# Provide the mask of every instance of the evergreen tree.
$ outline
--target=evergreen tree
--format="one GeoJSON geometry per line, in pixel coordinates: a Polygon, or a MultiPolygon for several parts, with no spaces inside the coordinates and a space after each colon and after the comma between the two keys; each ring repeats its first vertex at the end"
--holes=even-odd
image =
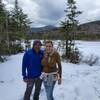
{"type": "Polygon", "coordinates": [[[18,0],[15,0],[15,4],[14,8],[11,13],[10,26],[10,30],[14,32],[17,37],[16,36],[16,40],[19,35],[19,39],[21,37],[22,38],[27,32],[30,27],[29,24],[30,24],[30,20],[29,20],[27,15],[23,13],[23,11],[21,7],[19,7],[18,2],[18,0]]]}
{"type": "Polygon", "coordinates": [[[3,40],[4,35],[3,37],[4,33],[5,26],[6,18],[6,12],[3,2],[2,4],[2,0],[0,0],[0,40],[3,40]]]}
{"type": "Polygon", "coordinates": [[[7,26],[7,13],[8,13],[6,9],[5,10],[5,6],[2,2],[2,0],[0,0],[0,57],[7,54],[9,46],[8,37],[7,31],[8,33],[7,26]]]}
{"type": "Polygon", "coordinates": [[[76,27],[77,29],[78,22],[77,18],[79,14],[80,15],[82,12],[81,11],[77,11],[77,8],[75,0],[67,0],[67,5],[65,6],[67,6],[65,10],[64,10],[66,14],[66,16],[65,21],[63,21],[61,22],[62,28],[65,33],[66,47],[66,56],[69,60],[70,56],[71,53],[73,47],[74,49],[74,45],[75,33],[76,27]]]}
{"type": "Polygon", "coordinates": [[[22,40],[20,39],[25,38],[26,35],[27,37],[26,32],[27,34],[29,27],[30,29],[30,22],[27,15],[23,13],[23,9],[22,11],[21,7],[19,7],[18,2],[18,0],[15,0],[15,5],[12,11],[10,12],[7,11],[7,9],[5,9],[5,5],[2,2],[2,0],[0,0],[0,58],[1,60],[2,56],[9,54],[21,52],[19,51],[22,51],[22,47],[21,47],[20,43],[18,44],[14,41],[18,40],[22,40]]]}
{"type": "Polygon", "coordinates": [[[27,36],[28,29],[30,28],[29,23],[30,25],[30,22],[27,15],[23,13],[23,11],[21,7],[19,6],[18,1],[19,0],[15,0],[14,8],[12,10],[10,14],[8,22],[9,24],[9,35],[10,45],[11,53],[19,53],[17,52],[22,51],[21,44],[21,40],[27,36]],[[14,41],[19,40],[18,44],[16,44],[16,42],[14,41]]]}

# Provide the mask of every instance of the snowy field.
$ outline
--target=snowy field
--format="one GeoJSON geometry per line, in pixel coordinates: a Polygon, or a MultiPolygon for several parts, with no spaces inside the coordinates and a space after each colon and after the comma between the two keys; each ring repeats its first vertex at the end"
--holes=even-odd
{"type": "MultiPolygon", "coordinates": [[[[62,79],[62,84],[60,85],[56,84],[54,92],[54,96],[55,100],[100,100],[100,62],[98,62],[98,64],[91,66],[90,66],[86,64],[76,64],[66,63],[62,62],[62,68],[63,72],[62,79]]],[[[0,64],[0,100],[22,100],[24,93],[26,85],[22,80],[21,69],[21,67],[23,54],[22,52],[21,54],[13,55],[9,57],[8,61],[5,62],[0,64]]],[[[80,41],[76,41],[76,45],[80,48],[79,49],[84,56],[85,57],[86,57],[92,54],[96,56],[100,57],[100,42],[94,42],[80,41]]],[[[40,100],[47,100],[46,98],[45,91],[44,87],[42,86],[40,97],[40,100]]],[[[32,99],[32,96],[31,97],[32,99]]]]}

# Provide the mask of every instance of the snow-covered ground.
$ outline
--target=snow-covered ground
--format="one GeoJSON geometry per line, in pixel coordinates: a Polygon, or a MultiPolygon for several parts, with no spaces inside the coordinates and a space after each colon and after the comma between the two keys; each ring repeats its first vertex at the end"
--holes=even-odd
{"type": "MultiPolygon", "coordinates": [[[[56,84],[54,92],[54,96],[55,100],[100,100],[100,68],[99,64],[92,66],[91,66],[84,64],[76,64],[66,63],[62,62],[63,75],[62,76],[62,84],[60,85],[56,84]]],[[[23,81],[22,78],[21,72],[21,68],[23,53],[20,54],[9,56],[9,60],[4,63],[1,63],[0,66],[0,100],[22,100],[24,93],[26,85],[23,81]]],[[[93,42],[81,41],[77,41],[76,43],[83,55],[86,56],[93,54],[98,56],[99,58],[100,56],[100,42],[93,42]]],[[[40,96],[40,100],[46,100],[45,90],[43,86],[42,87],[40,96]]],[[[98,63],[100,63],[99,61],[98,63]]],[[[31,97],[32,99],[32,96],[31,97]]]]}

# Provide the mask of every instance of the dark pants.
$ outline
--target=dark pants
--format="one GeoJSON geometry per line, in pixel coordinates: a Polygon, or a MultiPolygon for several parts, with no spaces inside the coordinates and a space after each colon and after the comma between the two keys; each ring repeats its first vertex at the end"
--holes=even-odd
{"type": "Polygon", "coordinates": [[[39,96],[41,88],[42,80],[39,78],[32,78],[34,79],[29,79],[29,83],[28,81],[27,84],[26,90],[24,96],[24,100],[30,100],[30,96],[32,92],[33,86],[35,86],[34,95],[33,96],[33,100],[39,100],[39,96]]]}

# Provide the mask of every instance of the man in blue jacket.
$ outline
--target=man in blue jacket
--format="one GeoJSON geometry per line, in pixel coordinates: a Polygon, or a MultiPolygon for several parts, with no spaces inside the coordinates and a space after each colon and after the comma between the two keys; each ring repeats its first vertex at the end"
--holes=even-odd
{"type": "Polygon", "coordinates": [[[41,42],[39,40],[35,40],[33,44],[33,48],[28,50],[29,51],[26,51],[23,57],[22,68],[23,81],[25,82],[27,86],[26,89],[24,96],[24,100],[30,100],[30,96],[32,92],[33,86],[35,86],[34,94],[33,96],[33,100],[39,100],[39,96],[42,82],[40,78],[39,78],[41,74],[42,70],[42,68],[41,61],[43,56],[43,52],[44,51],[40,50],[41,46],[41,42]]]}

